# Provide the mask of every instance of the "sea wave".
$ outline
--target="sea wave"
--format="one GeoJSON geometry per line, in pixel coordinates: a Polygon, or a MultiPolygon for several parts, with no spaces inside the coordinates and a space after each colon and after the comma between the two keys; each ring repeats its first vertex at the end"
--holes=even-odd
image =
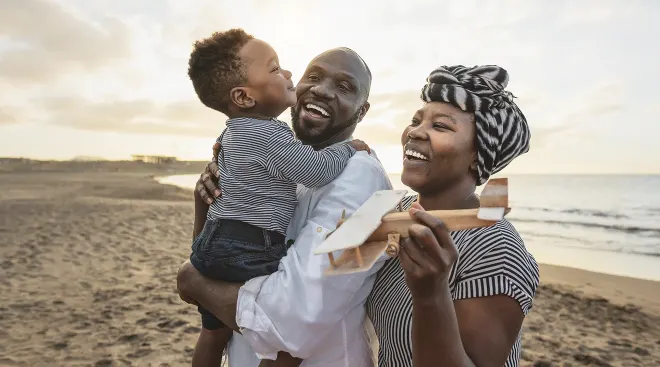
{"type": "Polygon", "coordinates": [[[654,257],[660,258],[660,243],[649,245],[625,246],[621,246],[620,242],[616,241],[591,240],[581,237],[572,237],[569,235],[563,235],[551,233],[542,233],[535,231],[526,231],[524,230],[519,232],[524,238],[533,240],[537,239],[543,242],[551,239],[554,246],[585,249],[597,251],[603,251],[615,253],[622,253],[654,257]]]}
{"type": "Polygon", "coordinates": [[[652,227],[646,227],[634,225],[597,223],[582,221],[571,221],[551,219],[538,219],[526,218],[511,216],[508,218],[513,222],[548,224],[564,226],[576,226],[618,231],[637,235],[656,236],[660,236],[660,228],[652,227]]]}
{"type": "Polygon", "coordinates": [[[626,219],[630,217],[626,214],[601,210],[587,209],[574,208],[564,209],[554,209],[535,207],[527,207],[523,206],[518,209],[534,212],[541,212],[550,213],[565,214],[578,215],[588,217],[610,218],[615,219],[626,219]]]}

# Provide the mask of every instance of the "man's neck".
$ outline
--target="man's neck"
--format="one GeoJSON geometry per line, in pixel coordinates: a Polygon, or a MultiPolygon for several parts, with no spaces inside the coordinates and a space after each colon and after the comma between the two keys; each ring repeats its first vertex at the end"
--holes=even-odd
{"type": "Polygon", "coordinates": [[[320,150],[335,144],[349,140],[352,140],[352,135],[355,129],[354,126],[352,129],[348,129],[344,130],[329,138],[324,141],[317,143],[309,144],[316,150],[320,150]]]}
{"type": "Polygon", "coordinates": [[[479,199],[475,193],[476,187],[476,183],[472,180],[464,180],[444,190],[438,190],[437,192],[429,194],[420,194],[418,200],[420,205],[427,210],[443,210],[466,209],[479,207],[479,199]]]}

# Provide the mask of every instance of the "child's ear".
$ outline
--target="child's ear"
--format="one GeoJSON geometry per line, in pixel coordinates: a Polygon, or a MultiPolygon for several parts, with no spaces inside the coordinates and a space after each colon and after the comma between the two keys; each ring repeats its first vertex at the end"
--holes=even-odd
{"type": "Polygon", "coordinates": [[[242,109],[247,109],[251,108],[255,106],[256,102],[252,96],[248,88],[242,87],[234,87],[230,92],[230,98],[233,104],[242,109]]]}

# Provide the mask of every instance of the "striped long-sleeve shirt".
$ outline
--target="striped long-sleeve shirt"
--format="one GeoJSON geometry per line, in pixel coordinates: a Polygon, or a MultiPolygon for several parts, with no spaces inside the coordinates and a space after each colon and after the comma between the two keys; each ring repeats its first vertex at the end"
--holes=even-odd
{"type": "Polygon", "coordinates": [[[226,121],[226,128],[218,139],[222,146],[218,161],[222,196],[213,202],[209,209],[207,219],[223,218],[242,221],[267,230],[276,231],[284,234],[291,219],[297,202],[296,194],[297,184],[301,184],[307,187],[317,187],[326,185],[339,175],[356,151],[347,143],[336,144],[318,151],[296,139],[293,132],[286,123],[276,119],[234,118],[226,121]]]}

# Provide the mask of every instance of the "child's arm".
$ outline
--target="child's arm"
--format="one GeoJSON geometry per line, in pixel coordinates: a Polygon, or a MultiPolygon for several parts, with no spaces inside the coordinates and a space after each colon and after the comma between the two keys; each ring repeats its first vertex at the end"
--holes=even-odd
{"type": "Polygon", "coordinates": [[[267,167],[272,175],[284,178],[307,187],[317,187],[326,185],[341,173],[352,156],[359,150],[365,150],[370,152],[368,145],[360,140],[353,140],[349,142],[338,144],[316,151],[310,145],[305,145],[299,140],[295,138],[292,131],[284,126],[275,130],[268,143],[268,156],[267,167]]]}

